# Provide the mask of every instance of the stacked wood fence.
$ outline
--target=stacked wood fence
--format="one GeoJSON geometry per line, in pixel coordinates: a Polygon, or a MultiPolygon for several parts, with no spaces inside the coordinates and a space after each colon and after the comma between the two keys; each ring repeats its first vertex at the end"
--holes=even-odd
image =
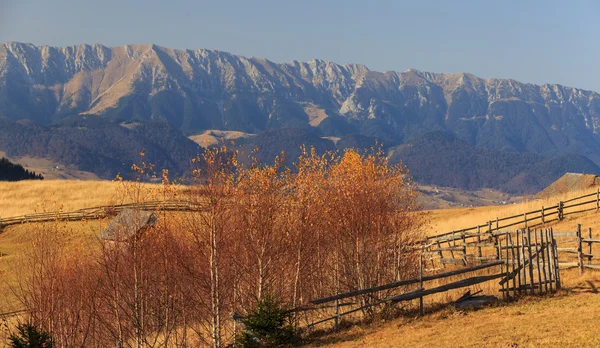
{"type": "MultiPolygon", "coordinates": [[[[321,311],[320,315],[312,316],[312,320],[307,320],[306,326],[311,327],[329,322],[338,327],[340,320],[345,316],[365,312],[372,307],[389,305],[404,301],[419,300],[419,311],[422,315],[424,310],[423,297],[458,289],[470,287],[497,280],[497,291],[504,299],[515,298],[524,295],[549,293],[554,292],[561,288],[557,244],[551,228],[543,229],[524,228],[512,231],[504,231],[500,233],[492,233],[491,240],[480,243],[482,254],[487,255],[484,262],[475,265],[453,264],[453,270],[425,269],[426,258],[437,251],[428,251],[430,245],[422,245],[419,277],[408,279],[363,289],[359,289],[312,300],[309,305],[295,309],[306,311],[321,311]],[[457,276],[469,277],[456,280],[457,276]],[[436,272],[431,274],[425,272],[436,272]]],[[[447,251],[461,251],[458,246],[456,250],[447,251]]]]}
{"type": "MultiPolygon", "coordinates": [[[[484,253],[485,249],[491,246],[495,246],[495,236],[503,234],[506,229],[518,227],[537,227],[560,221],[569,215],[600,210],[600,188],[595,192],[559,202],[555,205],[520,214],[487,221],[483,224],[426,237],[423,243],[428,246],[429,255],[427,260],[431,263],[429,267],[438,268],[444,268],[448,265],[464,265],[483,263],[497,258],[491,253],[484,253]]],[[[588,260],[594,257],[598,259],[600,255],[593,255],[591,250],[581,250],[582,257],[588,260]]],[[[588,248],[596,241],[589,235],[584,243],[588,248]]],[[[567,234],[561,233],[557,236],[569,236],[576,237],[576,232],[568,232],[567,234]]],[[[561,245],[569,241],[561,239],[559,241],[561,251],[568,247],[561,245]]],[[[575,254],[578,246],[568,246],[575,254]]],[[[584,239],[580,232],[580,239],[584,239]]],[[[579,262],[578,266],[583,263],[579,262]]]]}

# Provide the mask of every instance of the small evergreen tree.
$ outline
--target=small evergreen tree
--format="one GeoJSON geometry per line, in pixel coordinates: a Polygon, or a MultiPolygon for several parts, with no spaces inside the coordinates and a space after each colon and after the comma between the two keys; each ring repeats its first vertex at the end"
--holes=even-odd
{"type": "Polygon", "coordinates": [[[242,322],[245,327],[244,331],[236,338],[235,346],[244,348],[273,347],[277,347],[292,343],[296,340],[294,328],[290,323],[290,312],[278,301],[268,294],[263,299],[259,300],[253,310],[242,322]]]}
{"type": "Polygon", "coordinates": [[[52,348],[53,346],[52,340],[50,335],[46,332],[37,328],[36,326],[28,324],[21,324],[17,326],[18,334],[11,334],[9,338],[10,343],[10,347],[15,348],[52,348]]]}

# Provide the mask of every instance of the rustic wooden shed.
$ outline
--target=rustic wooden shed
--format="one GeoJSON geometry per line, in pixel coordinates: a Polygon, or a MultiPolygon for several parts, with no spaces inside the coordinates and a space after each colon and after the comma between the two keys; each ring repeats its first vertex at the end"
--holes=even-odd
{"type": "Polygon", "coordinates": [[[141,236],[141,234],[150,227],[155,224],[158,218],[154,212],[131,209],[125,209],[116,216],[100,234],[99,237],[104,240],[114,242],[126,242],[131,240],[132,238],[141,236]]]}

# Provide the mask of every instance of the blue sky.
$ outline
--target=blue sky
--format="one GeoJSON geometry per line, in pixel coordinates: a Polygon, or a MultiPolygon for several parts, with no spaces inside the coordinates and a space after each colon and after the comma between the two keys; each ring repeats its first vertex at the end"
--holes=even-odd
{"type": "Polygon", "coordinates": [[[108,46],[116,46],[128,43],[152,43],[171,48],[209,48],[250,56],[264,57],[277,62],[317,58],[342,63],[363,63],[373,70],[383,71],[388,70],[402,71],[411,68],[435,72],[470,72],[482,77],[510,78],[535,84],[552,83],[600,91],[600,1],[511,1],[442,1],[421,0],[409,1],[304,0],[300,1],[274,0],[207,1],[195,0],[118,0],[0,0],[0,42],[19,41],[59,46],[87,43],[101,43],[108,46]]]}

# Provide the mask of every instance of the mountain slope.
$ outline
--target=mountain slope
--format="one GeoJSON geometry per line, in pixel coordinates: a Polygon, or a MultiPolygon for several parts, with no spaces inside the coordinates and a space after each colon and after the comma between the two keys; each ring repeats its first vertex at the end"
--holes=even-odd
{"type": "Polygon", "coordinates": [[[495,188],[510,193],[534,193],[538,192],[567,172],[600,174],[600,167],[586,157],[579,155],[566,155],[547,158],[531,153],[515,153],[475,147],[461,140],[450,134],[442,132],[431,132],[410,140],[405,144],[392,148],[391,162],[396,162],[400,161],[409,168],[414,179],[421,183],[473,190],[484,188],[495,188]]]}
{"type": "Polygon", "coordinates": [[[0,45],[0,114],[13,120],[30,119],[40,124],[49,125],[75,114],[93,114],[112,121],[167,121],[185,134],[193,134],[207,129],[236,130],[251,133],[259,133],[268,129],[296,127],[315,128],[324,136],[342,136],[353,133],[377,137],[388,143],[401,143],[418,134],[434,130],[450,132],[472,145],[508,151],[554,155],[580,153],[600,162],[600,94],[558,85],[532,85],[504,79],[482,79],[469,74],[436,74],[410,70],[403,72],[376,72],[357,64],[339,64],[318,60],[306,62],[275,63],[261,58],[248,58],[211,50],[174,50],[152,45],[132,45],[110,48],[99,45],[58,48],[10,42],[0,45]]]}
{"type": "Polygon", "coordinates": [[[105,179],[112,179],[119,173],[126,177],[132,176],[131,165],[141,160],[140,152],[145,151],[144,162],[155,164],[158,169],[167,168],[176,176],[184,174],[189,168],[189,160],[198,153],[198,146],[166,123],[148,122],[137,125],[133,124],[126,127],[106,121],[96,116],[79,116],[63,120],[60,124],[45,126],[26,121],[13,121],[0,118],[0,150],[10,157],[26,156],[49,159],[60,164],[74,166],[81,170],[92,172],[105,179]]]}

